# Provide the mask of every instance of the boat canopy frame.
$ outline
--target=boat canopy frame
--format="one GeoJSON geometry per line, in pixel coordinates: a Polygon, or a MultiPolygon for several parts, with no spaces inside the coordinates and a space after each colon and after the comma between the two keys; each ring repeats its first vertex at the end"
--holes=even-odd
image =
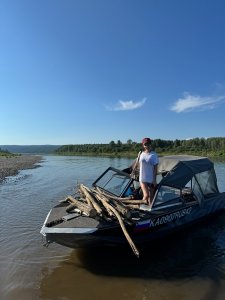
{"type": "Polygon", "coordinates": [[[174,156],[166,156],[160,158],[160,162],[158,166],[158,174],[165,175],[160,182],[160,185],[170,186],[182,189],[191,181],[194,182],[193,185],[198,185],[203,195],[207,196],[205,195],[219,192],[218,188],[216,175],[213,162],[206,157],[193,156],[185,155],[178,155],[174,156]]]}

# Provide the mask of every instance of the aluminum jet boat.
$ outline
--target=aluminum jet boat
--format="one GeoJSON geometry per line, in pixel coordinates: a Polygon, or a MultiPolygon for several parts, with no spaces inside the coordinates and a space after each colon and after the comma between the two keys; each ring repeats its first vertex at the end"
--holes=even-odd
{"type": "Polygon", "coordinates": [[[72,248],[87,248],[95,246],[122,245],[128,241],[135,252],[135,247],[146,242],[164,237],[223,210],[225,206],[225,193],[218,190],[216,175],[213,162],[205,157],[176,155],[160,157],[158,166],[157,185],[153,201],[150,206],[143,202],[138,177],[131,176],[131,168],[120,170],[110,167],[94,181],[90,188],[84,186],[73,196],[67,197],[50,210],[41,229],[41,233],[46,239],[47,244],[53,242],[72,248]]]}

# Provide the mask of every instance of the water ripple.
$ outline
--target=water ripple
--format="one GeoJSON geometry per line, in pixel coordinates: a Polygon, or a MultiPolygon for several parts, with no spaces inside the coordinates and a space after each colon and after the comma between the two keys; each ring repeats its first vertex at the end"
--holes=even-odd
{"type": "MultiPolygon", "coordinates": [[[[96,298],[101,299],[106,298],[110,300],[117,297],[121,299],[173,299],[212,300],[210,298],[215,293],[214,299],[225,293],[225,215],[220,215],[211,222],[194,227],[190,230],[158,244],[151,243],[148,247],[141,249],[141,256],[138,260],[128,248],[106,248],[87,250],[73,250],[57,245],[52,245],[48,248],[43,247],[42,238],[39,232],[46,216],[51,207],[68,194],[73,194],[77,182],[89,185],[110,165],[122,169],[131,164],[131,159],[87,157],[68,157],[46,156],[41,168],[26,170],[21,171],[17,176],[9,178],[0,185],[0,241],[1,245],[0,262],[0,291],[1,299],[74,299],[74,292],[77,300],[96,298]]],[[[217,162],[216,169],[219,187],[224,191],[225,164],[217,162]]]]}

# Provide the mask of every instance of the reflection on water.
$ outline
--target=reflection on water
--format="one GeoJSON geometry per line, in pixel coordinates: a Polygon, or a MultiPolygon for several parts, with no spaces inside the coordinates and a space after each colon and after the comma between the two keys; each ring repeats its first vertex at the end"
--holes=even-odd
{"type": "MultiPolygon", "coordinates": [[[[72,194],[77,181],[90,185],[96,177],[110,165],[119,168],[123,168],[130,164],[130,159],[89,158],[85,157],[59,157],[49,156],[42,164],[42,168],[22,171],[18,176],[10,178],[7,182],[0,186],[0,223],[1,227],[0,236],[1,249],[0,256],[0,299],[6,300],[19,299],[23,300],[34,299],[74,299],[78,300],[95,299],[127,299],[198,300],[224,299],[225,287],[225,213],[220,214],[201,224],[158,243],[150,243],[147,247],[140,249],[141,256],[138,260],[129,247],[125,248],[96,248],[88,251],[82,250],[74,250],[53,244],[47,248],[43,247],[39,231],[49,209],[68,194],[72,194]]],[[[225,191],[225,163],[215,163],[219,186],[225,191]]]]}
{"type": "Polygon", "coordinates": [[[106,276],[133,277],[138,278],[161,279],[173,280],[175,279],[195,277],[195,276],[213,279],[219,279],[223,271],[223,262],[225,251],[225,243],[222,238],[225,226],[224,215],[218,216],[215,227],[211,227],[210,223],[206,223],[198,229],[194,227],[176,235],[176,236],[154,244],[150,244],[141,249],[141,257],[137,259],[128,247],[120,249],[114,248],[97,249],[89,251],[82,250],[76,253],[78,257],[85,267],[93,273],[106,276]]]}
{"type": "Polygon", "coordinates": [[[97,248],[90,250],[86,250],[73,251],[68,255],[66,260],[62,261],[50,274],[46,275],[41,284],[41,298],[46,299],[51,295],[56,283],[58,288],[53,295],[55,299],[60,299],[64,297],[67,299],[73,299],[73,295],[76,295],[76,299],[88,299],[94,295],[96,299],[115,299],[115,297],[119,297],[123,299],[176,299],[178,292],[180,299],[222,299],[225,286],[224,284],[225,276],[225,243],[224,239],[225,221],[225,213],[216,216],[213,220],[205,222],[198,228],[193,227],[186,231],[173,237],[156,244],[150,244],[148,247],[141,249],[141,256],[138,260],[129,248],[97,248]]]}

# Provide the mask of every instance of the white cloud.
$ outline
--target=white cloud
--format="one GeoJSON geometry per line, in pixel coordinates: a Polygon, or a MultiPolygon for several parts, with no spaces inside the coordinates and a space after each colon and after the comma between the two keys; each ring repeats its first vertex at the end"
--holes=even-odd
{"type": "Polygon", "coordinates": [[[146,100],[146,98],[144,98],[140,101],[136,102],[132,100],[124,101],[122,100],[118,101],[118,102],[115,106],[111,107],[107,107],[108,110],[118,111],[122,111],[133,110],[137,109],[141,107],[145,104],[146,100]]]}
{"type": "Polygon", "coordinates": [[[194,110],[202,110],[211,109],[215,108],[215,106],[225,101],[225,95],[221,96],[203,97],[196,95],[192,95],[188,93],[184,93],[183,98],[178,99],[173,105],[170,109],[171,110],[177,113],[193,111],[194,110]]]}

